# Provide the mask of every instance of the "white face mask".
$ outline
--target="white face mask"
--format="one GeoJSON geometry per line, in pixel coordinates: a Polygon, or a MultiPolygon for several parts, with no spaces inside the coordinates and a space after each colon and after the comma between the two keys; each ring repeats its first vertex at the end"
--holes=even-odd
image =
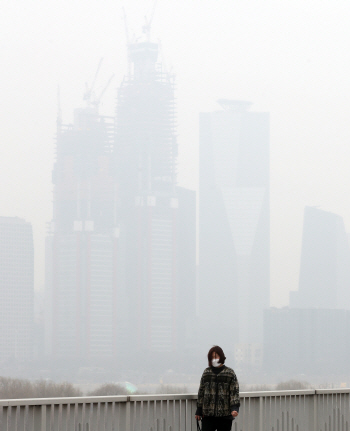
{"type": "Polygon", "coordinates": [[[214,367],[218,367],[222,364],[219,363],[219,359],[212,359],[212,366],[214,367]]]}

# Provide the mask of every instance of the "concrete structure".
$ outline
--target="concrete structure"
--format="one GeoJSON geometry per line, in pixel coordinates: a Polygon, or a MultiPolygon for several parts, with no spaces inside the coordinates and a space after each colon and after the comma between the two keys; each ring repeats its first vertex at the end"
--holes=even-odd
{"type": "Polygon", "coordinates": [[[249,102],[220,100],[221,110],[200,114],[199,249],[199,306],[200,314],[203,318],[202,333],[208,345],[219,344],[227,351],[233,352],[233,343],[262,343],[263,309],[269,306],[269,267],[270,263],[269,226],[269,117],[267,113],[249,112],[249,102]]]}
{"type": "MultiPolygon", "coordinates": [[[[4,431],[23,431],[24,424],[29,430],[44,431],[48,429],[61,430],[80,430],[129,431],[152,431],[156,430],[189,431],[197,431],[197,424],[194,416],[198,396],[194,394],[180,394],[178,395],[150,395],[116,396],[16,400],[0,400],[0,420],[4,431]]],[[[239,415],[231,427],[235,431],[269,431],[278,430],[317,431],[348,431],[350,423],[349,389],[315,389],[307,390],[258,392],[241,393],[241,405],[239,415]]]]}
{"type": "Polygon", "coordinates": [[[350,249],[343,219],[338,215],[313,207],[305,207],[299,285],[299,290],[290,294],[290,307],[305,308],[331,308],[350,309],[350,249]]]}
{"type": "Polygon", "coordinates": [[[286,308],[280,309],[273,308],[265,310],[264,323],[264,371],[284,379],[292,376],[301,375],[326,377],[330,375],[347,376],[350,371],[350,367],[348,359],[350,354],[350,311],[334,309],[300,309],[286,308]]]}
{"type": "Polygon", "coordinates": [[[33,314],[34,282],[34,258],[33,235],[31,224],[17,217],[0,217],[0,335],[0,360],[4,362],[9,361],[27,361],[33,358],[33,334],[34,318],[33,314]]]}

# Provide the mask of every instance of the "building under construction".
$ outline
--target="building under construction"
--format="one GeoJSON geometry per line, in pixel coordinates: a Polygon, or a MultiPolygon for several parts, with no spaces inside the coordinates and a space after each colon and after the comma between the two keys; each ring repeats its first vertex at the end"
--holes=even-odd
{"type": "Polygon", "coordinates": [[[125,261],[121,275],[129,301],[129,326],[135,349],[144,351],[171,352],[176,350],[179,341],[183,342],[185,315],[194,314],[195,272],[195,196],[194,192],[178,188],[176,184],[176,171],[177,143],[175,131],[175,106],[173,77],[163,71],[157,63],[158,45],[150,42],[143,42],[129,45],[130,72],[119,88],[117,102],[115,153],[119,193],[118,206],[118,217],[120,221],[120,240],[123,245],[125,261]],[[184,307],[192,305],[192,309],[186,311],[184,307]]]}
{"type": "Polygon", "coordinates": [[[53,217],[47,242],[47,288],[51,309],[48,317],[47,352],[54,357],[85,359],[118,357],[125,350],[143,352],[174,352],[184,341],[188,316],[194,316],[195,284],[195,193],[176,186],[176,168],[177,146],[175,130],[175,110],[173,78],[157,65],[158,45],[146,42],[129,45],[130,71],[120,86],[117,99],[116,118],[101,117],[98,113],[98,103],[76,110],[73,125],[63,126],[59,118],[56,147],[57,155],[53,172],[54,195],[53,217]]]}
{"type": "Polygon", "coordinates": [[[111,159],[114,131],[113,119],[98,116],[97,107],[89,106],[85,108],[75,110],[74,124],[65,127],[58,121],[56,149],[56,159],[53,172],[54,195],[53,200],[53,218],[47,239],[46,258],[47,275],[46,286],[51,307],[48,324],[47,350],[55,357],[79,358],[107,356],[113,355],[116,344],[116,326],[114,322],[116,314],[116,291],[114,263],[116,258],[116,227],[115,182],[112,174],[111,159]]]}

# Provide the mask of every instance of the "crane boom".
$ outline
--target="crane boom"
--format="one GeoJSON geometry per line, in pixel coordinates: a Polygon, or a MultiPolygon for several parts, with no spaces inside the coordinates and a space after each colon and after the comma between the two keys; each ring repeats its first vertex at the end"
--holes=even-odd
{"type": "Polygon", "coordinates": [[[105,92],[109,86],[115,75],[113,74],[109,79],[107,83],[100,94],[100,95],[93,103],[97,106],[98,106],[105,92]]]}
{"type": "Polygon", "coordinates": [[[86,83],[86,91],[84,95],[84,100],[86,100],[88,104],[89,102],[90,104],[91,95],[96,82],[97,77],[103,60],[103,57],[101,57],[95,74],[94,78],[90,87],[90,89],[86,83]]]}
{"type": "Polygon", "coordinates": [[[128,45],[130,44],[130,40],[128,27],[127,22],[127,18],[124,6],[122,8],[123,14],[123,18],[125,29],[126,38],[127,44],[128,45]]]}
{"type": "Polygon", "coordinates": [[[143,33],[146,34],[147,42],[151,41],[150,40],[151,25],[153,20],[157,3],[157,0],[154,0],[154,2],[149,20],[145,15],[145,24],[143,27],[143,33]]]}

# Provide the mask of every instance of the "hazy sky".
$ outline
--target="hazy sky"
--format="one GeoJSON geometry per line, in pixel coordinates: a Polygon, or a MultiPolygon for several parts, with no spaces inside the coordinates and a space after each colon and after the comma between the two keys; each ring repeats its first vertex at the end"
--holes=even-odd
{"type": "MultiPolygon", "coordinates": [[[[252,110],[271,112],[271,305],[287,305],[289,289],[297,289],[304,205],[313,205],[342,215],[350,232],[350,29],[350,1],[342,0],[159,0],[154,17],[152,33],[154,41],[161,40],[163,55],[167,68],[175,73],[177,78],[179,161],[179,183],[197,189],[198,179],[198,112],[216,110],[219,97],[253,101],[252,110]]],[[[126,41],[122,12],[123,3],[127,12],[130,35],[140,36],[145,15],[152,9],[153,0],[2,0],[0,23],[1,56],[0,175],[0,215],[22,217],[33,224],[35,239],[36,289],[44,286],[44,249],[45,223],[51,219],[52,209],[51,173],[54,155],[54,140],[57,105],[57,84],[61,89],[61,102],[64,122],[72,122],[73,108],[83,106],[82,98],[86,81],[91,82],[100,58],[105,57],[95,90],[100,91],[114,72],[115,77],[103,100],[100,113],[113,115],[116,89],[126,71],[126,41]]]]}

